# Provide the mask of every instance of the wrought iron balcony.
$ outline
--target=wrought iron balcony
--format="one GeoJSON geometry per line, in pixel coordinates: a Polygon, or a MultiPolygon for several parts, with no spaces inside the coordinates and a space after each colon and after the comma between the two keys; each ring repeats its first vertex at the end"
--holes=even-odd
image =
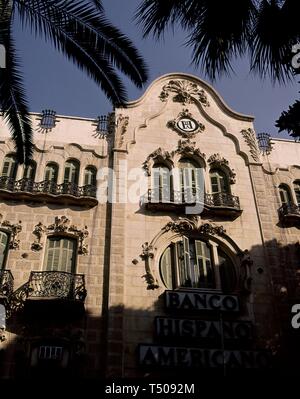
{"type": "Polygon", "coordinates": [[[58,184],[52,181],[35,182],[31,179],[25,178],[18,180],[8,177],[0,177],[0,196],[3,198],[10,198],[17,199],[15,198],[26,199],[36,201],[42,201],[47,200],[47,202],[60,202],[74,204],[78,205],[79,204],[94,206],[98,203],[96,196],[96,187],[91,185],[82,186],[80,187],[73,183],[66,183],[58,184]]]}
{"type": "Polygon", "coordinates": [[[12,274],[10,270],[0,270],[0,297],[3,298],[7,298],[12,294],[13,290],[13,284],[14,280],[12,274]]]}
{"type": "Polygon", "coordinates": [[[167,211],[184,212],[186,207],[190,206],[194,206],[198,204],[203,205],[202,212],[205,213],[235,217],[239,215],[242,211],[240,207],[239,198],[228,193],[217,193],[211,194],[203,193],[199,190],[171,191],[171,192],[155,189],[149,189],[147,194],[142,197],[141,204],[146,206],[146,209],[153,211],[167,211]]]}
{"type": "Polygon", "coordinates": [[[296,224],[300,222],[300,206],[293,203],[288,203],[281,206],[278,211],[280,220],[285,223],[289,223],[293,224],[296,223],[296,224]]]}
{"type": "Polygon", "coordinates": [[[24,310],[26,318],[48,318],[52,317],[57,318],[61,317],[62,319],[77,317],[82,315],[84,311],[84,303],[86,295],[85,282],[84,275],[57,271],[45,271],[37,272],[33,271],[30,275],[29,280],[15,291],[12,294],[9,299],[9,306],[10,314],[24,310]]]}
{"type": "Polygon", "coordinates": [[[33,298],[62,299],[84,302],[86,294],[84,275],[57,271],[46,271],[36,272],[34,271],[30,274],[27,299],[33,298]]]}

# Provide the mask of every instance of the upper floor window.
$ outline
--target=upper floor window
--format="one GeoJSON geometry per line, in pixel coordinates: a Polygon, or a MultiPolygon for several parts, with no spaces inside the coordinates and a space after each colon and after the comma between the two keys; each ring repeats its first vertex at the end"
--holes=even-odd
{"type": "Polygon", "coordinates": [[[31,180],[33,180],[35,179],[36,169],[36,163],[33,161],[32,161],[27,165],[25,166],[24,171],[23,178],[31,180]]]}
{"type": "Polygon", "coordinates": [[[65,237],[60,237],[55,236],[51,237],[48,237],[47,241],[45,257],[45,270],[50,271],[60,271],[64,272],[75,273],[76,261],[76,252],[77,244],[76,240],[71,238],[65,237]]]}
{"type": "Polygon", "coordinates": [[[210,172],[211,191],[214,195],[214,193],[230,193],[230,187],[227,176],[225,172],[219,169],[211,169],[210,172]]]}
{"type": "Polygon", "coordinates": [[[193,197],[194,197],[201,186],[201,173],[199,172],[203,170],[192,160],[187,158],[183,158],[178,162],[180,183],[181,191],[184,196],[185,201],[192,202],[193,197]]]}
{"type": "Polygon", "coordinates": [[[50,181],[56,183],[57,183],[58,173],[58,165],[54,163],[48,163],[46,166],[45,170],[45,174],[44,179],[46,181],[50,181]]]}
{"type": "Polygon", "coordinates": [[[297,205],[300,206],[300,181],[298,180],[299,181],[295,181],[294,184],[294,189],[296,197],[297,205]]]}
{"type": "Polygon", "coordinates": [[[1,231],[0,232],[0,269],[2,269],[5,267],[5,263],[7,255],[8,250],[9,238],[9,237],[8,233],[1,231]]]}
{"type": "Polygon", "coordinates": [[[65,163],[64,179],[64,183],[71,183],[78,184],[79,176],[79,162],[75,160],[70,160],[65,163]]]}
{"type": "Polygon", "coordinates": [[[281,184],[279,187],[279,191],[281,203],[283,205],[288,205],[292,203],[292,199],[289,187],[287,185],[281,184]]]}
{"type": "Polygon", "coordinates": [[[152,199],[156,199],[158,201],[170,201],[171,187],[171,177],[169,168],[162,164],[156,164],[153,166],[152,173],[152,186],[151,184],[152,192],[152,199]]]}
{"type": "Polygon", "coordinates": [[[221,289],[225,292],[231,292],[235,290],[237,282],[236,271],[233,263],[229,256],[215,242],[213,246],[208,242],[198,239],[183,237],[183,240],[172,244],[164,251],[160,261],[160,271],[163,282],[168,289],[174,289],[180,287],[214,289],[221,289]]]}
{"type": "Polygon", "coordinates": [[[96,186],[96,179],[97,171],[95,167],[93,166],[89,166],[85,169],[84,174],[84,183],[85,187],[87,185],[96,186]]]}
{"type": "Polygon", "coordinates": [[[4,177],[8,177],[14,179],[16,178],[18,165],[16,158],[14,155],[6,155],[3,162],[2,172],[1,176],[4,177]]]}

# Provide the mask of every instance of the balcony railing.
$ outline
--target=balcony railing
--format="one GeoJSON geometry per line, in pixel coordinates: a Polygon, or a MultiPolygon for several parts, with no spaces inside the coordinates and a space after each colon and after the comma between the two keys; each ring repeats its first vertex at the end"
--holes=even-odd
{"type": "Polygon", "coordinates": [[[214,193],[212,194],[205,194],[205,205],[211,207],[220,207],[233,208],[240,211],[240,207],[239,198],[228,193],[214,193]]]}
{"type": "Polygon", "coordinates": [[[52,181],[35,182],[31,179],[25,178],[18,180],[8,177],[0,177],[0,190],[2,196],[6,194],[6,196],[14,192],[14,198],[16,198],[16,194],[22,197],[27,196],[33,199],[41,200],[40,199],[46,196],[56,200],[60,197],[64,197],[64,201],[67,197],[79,200],[90,200],[91,204],[97,203],[96,196],[96,187],[91,185],[81,186],[81,187],[73,183],[66,183],[58,184],[52,181]]]}
{"type": "Polygon", "coordinates": [[[300,222],[300,206],[292,203],[286,203],[288,204],[283,204],[279,209],[278,211],[280,220],[286,222],[300,222]]]}
{"type": "Polygon", "coordinates": [[[12,294],[13,290],[13,282],[14,280],[11,272],[9,271],[11,270],[0,270],[0,297],[8,297],[12,294]]]}
{"type": "Polygon", "coordinates": [[[31,272],[28,284],[28,294],[27,298],[61,299],[85,302],[84,301],[86,296],[85,282],[84,275],[57,271],[45,271],[37,272],[31,272]]]}
{"type": "Polygon", "coordinates": [[[228,193],[217,193],[211,194],[203,193],[199,190],[172,191],[170,192],[158,189],[149,189],[147,194],[143,196],[141,202],[146,205],[147,209],[151,210],[172,211],[183,211],[188,206],[192,206],[198,204],[203,204],[203,212],[228,213],[226,214],[235,213],[241,213],[239,198],[228,193]]]}

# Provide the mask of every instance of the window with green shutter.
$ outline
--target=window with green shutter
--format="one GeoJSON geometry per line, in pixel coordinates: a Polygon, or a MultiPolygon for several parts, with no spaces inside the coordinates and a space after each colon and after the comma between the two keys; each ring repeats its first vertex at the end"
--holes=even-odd
{"type": "Polygon", "coordinates": [[[58,173],[58,165],[54,163],[49,163],[46,165],[44,179],[46,181],[50,181],[56,183],[57,183],[58,173]]]}
{"type": "Polygon", "coordinates": [[[23,178],[31,180],[33,180],[35,179],[36,169],[36,164],[33,160],[32,162],[25,166],[24,171],[23,178]]]}
{"type": "Polygon", "coordinates": [[[296,197],[298,207],[299,205],[300,207],[300,181],[295,181],[294,184],[294,189],[296,197]]]}
{"type": "Polygon", "coordinates": [[[178,164],[180,180],[180,184],[182,195],[184,202],[191,203],[194,201],[195,197],[199,195],[199,191],[201,187],[201,177],[202,169],[192,160],[185,158],[181,158],[178,164]]]}
{"type": "Polygon", "coordinates": [[[5,267],[5,263],[7,255],[8,249],[9,237],[8,233],[1,231],[0,232],[0,269],[2,269],[5,267]]]}
{"type": "Polygon", "coordinates": [[[171,176],[169,168],[164,165],[160,164],[154,164],[152,171],[152,200],[159,202],[169,202],[171,199],[171,176]]]}
{"type": "Polygon", "coordinates": [[[75,272],[76,254],[77,241],[74,239],[62,237],[49,237],[47,241],[45,263],[45,269],[48,271],[61,271],[66,272],[73,273],[75,272]]]}
{"type": "Polygon", "coordinates": [[[292,203],[291,195],[289,187],[283,184],[282,183],[279,187],[279,191],[281,203],[283,205],[288,205],[292,203]]]}
{"type": "Polygon", "coordinates": [[[16,178],[18,165],[16,158],[14,155],[8,155],[4,158],[1,176],[3,177],[7,177],[15,179],[16,178]]]}
{"type": "Polygon", "coordinates": [[[89,185],[96,186],[96,179],[97,171],[95,167],[93,166],[89,166],[85,169],[84,174],[84,185],[89,185]]]}
{"type": "Polygon", "coordinates": [[[229,255],[224,251],[219,246],[215,244],[215,252],[213,257],[212,246],[206,241],[198,239],[190,238],[183,236],[182,240],[170,245],[163,253],[160,262],[160,270],[162,281],[167,289],[173,289],[179,287],[214,289],[216,288],[216,280],[221,281],[221,287],[223,291],[230,292],[235,290],[237,283],[237,277],[235,267],[229,255]],[[218,272],[219,278],[215,278],[218,272]]]}
{"type": "Polygon", "coordinates": [[[78,184],[79,176],[79,162],[75,160],[70,160],[65,163],[64,179],[64,183],[71,183],[78,184]]]}
{"type": "Polygon", "coordinates": [[[217,169],[213,169],[210,171],[211,191],[213,193],[230,193],[230,187],[226,173],[221,170],[217,169]]]}

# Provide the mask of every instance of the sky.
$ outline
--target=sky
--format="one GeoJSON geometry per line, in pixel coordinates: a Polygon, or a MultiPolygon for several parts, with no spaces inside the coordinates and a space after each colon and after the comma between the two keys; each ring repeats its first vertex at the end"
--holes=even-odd
{"type": "MultiPolygon", "coordinates": [[[[174,72],[181,72],[193,74],[213,85],[230,108],[238,112],[255,116],[254,126],[257,133],[265,132],[274,137],[289,138],[287,134],[278,132],[275,123],[282,111],[287,109],[299,96],[300,86],[296,80],[284,86],[280,85],[273,86],[268,78],[263,81],[257,76],[249,74],[249,67],[247,58],[237,60],[234,64],[235,73],[228,77],[223,77],[212,83],[204,74],[191,64],[191,49],[183,45],[187,35],[179,29],[167,33],[162,41],[157,42],[151,37],[143,40],[141,28],[133,20],[133,16],[141,0],[102,0],[108,19],[132,40],[143,56],[149,68],[149,80],[143,89],[137,89],[128,79],[121,75],[126,86],[129,101],[134,100],[140,97],[151,82],[158,77],[164,74],[174,72]]],[[[112,106],[95,83],[60,54],[48,43],[34,37],[29,31],[22,28],[16,18],[14,29],[16,44],[22,62],[24,79],[29,104],[31,112],[39,112],[44,109],[54,109],[58,114],[94,118],[112,111],[112,106]]]]}

